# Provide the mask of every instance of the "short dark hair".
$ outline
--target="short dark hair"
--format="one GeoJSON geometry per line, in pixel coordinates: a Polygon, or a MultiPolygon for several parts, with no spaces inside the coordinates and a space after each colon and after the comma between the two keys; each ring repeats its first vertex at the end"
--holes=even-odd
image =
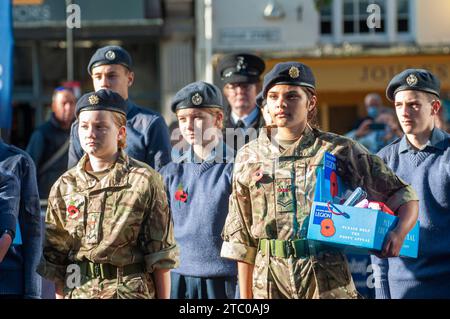
{"type": "Polygon", "coordinates": [[[72,88],[64,86],[58,86],[60,87],[56,87],[53,92],[52,96],[52,100],[54,100],[57,94],[61,92],[67,91],[73,94],[74,95],[75,95],[74,90],[72,88]]]}
{"type": "Polygon", "coordinates": [[[440,100],[440,98],[436,95],[432,93],[422,91],[422,94],[427,97],[428,102],[432,102],[434,100],[440,100]]]}

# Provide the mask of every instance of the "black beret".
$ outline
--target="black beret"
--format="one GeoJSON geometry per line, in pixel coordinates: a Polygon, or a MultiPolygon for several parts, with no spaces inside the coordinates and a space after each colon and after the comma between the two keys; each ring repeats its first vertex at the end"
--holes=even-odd
{"type": "Polygon", "coordinates": [[[91,58],[87,69],[89,74],[92,75],[92,68],[102,65],[120,64],[124,66],[131,71],[132,64],[132,60],[130,54],[126,50],[119,46],[106,46],[101,48],[100,48],[95,52],[91,58]]]}
{"type": "Polygon", "coordinates": [[[277,84],[281,84],[294,85],[306,87],[311,88],[315,90],[315,79],[311,69],[306,65],[302,63],[296,62],[283,62],[275,65],[264,77],[262,93],[262,98],[266,98],[267,93],[271,87],[277,84]]]}
{"type": "Polygon", "coordinates": [[[171,106],[172,111],[175,112],[180,109],[193,108],[218,108],[223,109],[223,98],[221,92],[219,88],[212,84],[201,81],[197,81],[189,84],[177,92],[172,101],[171,106]]]}
{"type": "Polygon", "coordinates": [[[395,101],[395,94],[400,91],[411,90],[421,91],[434,94],[438,97],[440,96],[440,83],[439,79],[430,72],[424,69],[406,69],[400,73],[393,77],[393,78],[388,85],[386,92],[386,97],[391,101],[395,101]]]}
{"type": "Polygon", "coordinates": [[[104,110],[116,112],[126,115],[127,109],[127,102],[119,94],[112,91],[108,89],[102,89],[96,92],[92,92],[85,94],[77,101],[75,114],[78,118],[80,111],[95,110],[104,110]]]}
{"type": "Polygon", "coordinates": [[[218,65],[218,69],[221,80],[225,83],[255,83],[259,82],[259,76],[263,73],[265,68],[265,64],[263,60],[257,56],[249,54],[231,54],[225,56],[219,61],[218,65]]]}

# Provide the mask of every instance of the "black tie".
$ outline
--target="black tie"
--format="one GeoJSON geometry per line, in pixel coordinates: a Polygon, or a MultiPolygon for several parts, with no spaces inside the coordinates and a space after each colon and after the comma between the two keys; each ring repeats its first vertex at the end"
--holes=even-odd
{"type": "Polygon", "coordinates": [[[238,120],[235,126],[235,128],[240,128],[244,129],[245,128],[245,124],[242,120],[238,120]]]}

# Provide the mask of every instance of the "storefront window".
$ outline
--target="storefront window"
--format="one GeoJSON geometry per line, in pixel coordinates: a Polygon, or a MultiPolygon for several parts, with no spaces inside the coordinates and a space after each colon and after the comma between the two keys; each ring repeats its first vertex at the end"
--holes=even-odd
{"type": "Polygon", "coordinates": [[[320,9],[320,31],[322,35],[331,35],[332,33],[332,8],[331,3],[327,3],[329,4],[324,4],[320,9]]]}
{"type": "Polygon", "coordinates": [[[414,27],[411,17],[414,16],[414,3],[409,0],[397,0],[393,1],[381,0],[331,0],[322,2],[319,8],[320,20],[320,32],[323,42],[333,42],[338,43],[345,41],[350,43],[354,42],[361,43],[377,43],[392,42],[395,37],[401,41],[411,41],[415,35],[412,34],[414,27]]]}
{"type": "Polygon", "coordinates": [[[347,35],[352,34],[358,35],[358,34],[381,33],[385,33],[386,2],[387,1],[381,0],[374,1],[364,0],[343,0],[343,33],[347,35]],[[372,11],[368,10],[371,4],[378,6],[379,18],[379,26],[375,27],[370,27],[368,20],[373,13],[372,11]]]}
{"type": "Polygon", "coordinates": [[[397,32],[402,33],[407,33],[411,30],[409,30],[410,26],[409,22],[410,10],[410,1],[408,0],[398,0],[397,7],[397,32]]]}

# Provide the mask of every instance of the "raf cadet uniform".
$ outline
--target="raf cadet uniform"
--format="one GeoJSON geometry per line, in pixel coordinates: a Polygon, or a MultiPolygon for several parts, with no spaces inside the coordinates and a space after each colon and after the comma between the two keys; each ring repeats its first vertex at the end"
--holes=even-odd
{"type": "MultiPolygon", "coordinates": [[[[171,271],[171,299],[234,299],[238,293],[236,262],[219,257],[222,244],[221,232],[228,212],[228,202],[231,191],[231,183],[233,152],[221,140],[212,150],[209,157],[204,161],[195,156],[191,146],[174,154],[174,161],[162,168],[160,172],[164,178],[168,194],[174,225],[174,233],[177,244],[180,248],[180,262],[179,267],[171,271]]],[[[221,92],[216,86],[203,82],[196,82],[188,85],[179,91],[175,96],[172,102],[172,111],[190,108],[200,109],[207,108],[216,108],[223,109],[223,104],[221,92]]]]}
{"type": "MultiPolygon", "coordinates": [[[[316,182],[315,170],[320,166],[325,152],[330,152],[337,157],[337,173],[349,187],[353,189],[360,186],[367,191],[369,198],[385,203],[394,210],[410,200],[415,200],[416,196],[412,188],[401,180],[377,157],[370,154],[364,147],[349,139],[335,134],[324,132],[307,125],[301,137],[293,144],[284,148],[276,146],[271,142],[271,128],[263,129],[257,139],[244,146],[237,154],[233,175],[232,194],[230,198],[230,207],[223,233],[224,242],[221,256],[254,265],[253,278],[253,298],[358,298],[345,255],[337,249],[311,242],[306,239],[309,216],[314,197],[316,182]]],[[[297,85],[315,90],[315,79],[309,67],[301,63],[293,62],[279,63],[265,76],[262,97],[265,99],[270,88],[277,84],[297,85]]]]}
{"type": "MultiPolygon", "coordinates": [[[[372,262],[380,268],[380,287],[375,289],[376,299],[397,299],[401,298],[416,299],[440,298],[445,299],[450,297],[450,258],[448,229],[450,222],[450,134],[434,126],[426,146],[419,150],[412,147],[405,135],[379,151],[377,155],[400,177],[412,185],[417,193],[419,199],[419,212],[420,230],[419,255],[417,259],[403,258],[390,258],[382,260],[372,255],[372,262]]],[[[428,93],[439,99],[440,93],[440,81],[435,75],[425,69],[407,69],[393,77],[387,87],[386,94],[388,99],[394,103],[397,92],[413,90],[428,93]]]]}
{"type": "MultiPolygon", "coordinates": [[[[43,253],[43,258],[37,271],[44,277],[55,282],[64,283],[65,298],[155,298],[155,284],[151,275],[155,269],[169,269],[176,266],[178,254],[173,236],[173,228],[162,177],[147,165],[130,157],[120,150],[120,154],[115,164],[104,172],[87,172],[84,167],[88,158],[85,154],[76,166],[62,175],[53,186],[50,192],[46,217],[46,237],[43,253]],[[73,279],[76,274],[81,274],[79,282],[73,279]]],[[[77,103],[76,116],[83,110],[108,110],[125,114],[127,105],[120,95],[109,90],[100,90],[84,95],[77,103]]]]}
{"type": "MultiPolygon", "coordinates": [[[[126,115],[127,121],[127,146],[126,151],[128,155],[138,160],[146,163],[157,170],[170,161],[170,154],[171,150],[170,139],[167,125],[159,113],[139,106],[129,99],[127,99],[127,111],[126,115]]],[[[132,60],[128,52],[119,46],[106,46],[97,50],[92,57],[88,65],[88,73],[92,76],[92,69],[100,65],[117,64],[122,65],[131,70],[132,66],[132,60]]],[[[74,167],[84,153],[79,142],[78,135],[78,120],[72,124],[71,133],[71,142],[69,152],[68,168],[74,167]]]]}
{"type": "MultiPolygon", "coordinates": [[[[227,55],[220,60],[218,64],[219,76],[224,84],[242,83],[259,85],[260,81],[260,75],[264,72],[265,64],[263,60],[255,55],[242,53],[244,54],[233,54],[227,55]]],[[[225,113],[225,140],[228,146],[232,148],[236,151],[243,145],[256,138],[261,128],[265,126],[265,122],[260,108],[257,105],[250,114],[243,118],[240,118],[232,112],[230,106],[225,113]]]]}

